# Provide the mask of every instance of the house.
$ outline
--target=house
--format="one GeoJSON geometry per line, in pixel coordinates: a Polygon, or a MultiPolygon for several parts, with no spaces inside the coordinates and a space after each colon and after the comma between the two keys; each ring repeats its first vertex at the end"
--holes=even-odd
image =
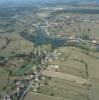
{"type": "Polygon", "coordinates": [[[49,70],[55,70],[59,69],[60,66],[58,65],[49,65],[48,71],[49,70]]]}
{"type": "Polygon", "coordinates": [[[59,69],[59,65],[54,65],[55,70],[56,69],[59,69]]]}
{"type": "Polygon", "coordinates": [[[3,97],[3,100],[11,100],[10,96],[8,95],[7,95],[3,97]]]}
{"type": "Polygon", "coordinates": [[[92,43],[95,44],[98,42],[96,40],[92,40],[92,43]]]}

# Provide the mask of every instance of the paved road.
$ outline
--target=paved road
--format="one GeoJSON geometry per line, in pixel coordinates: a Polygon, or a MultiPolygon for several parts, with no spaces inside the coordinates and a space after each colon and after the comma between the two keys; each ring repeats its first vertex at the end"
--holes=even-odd
{"type": "MultiPolygon", "coordinates": [[[[30,83],[26,90],[24,92],[21,96],[22,97],[18,100],[23,100],[25,95],[26,95],[32,86],[35,81],[35,79],[31,81],[30,82],[30,83]]],[[[36,76],[36,78],[39,78],[43,71],[46,66],[45,67],[46,61],[45,64],[41,65],[41,68],[39,72],[36,76]]]]}

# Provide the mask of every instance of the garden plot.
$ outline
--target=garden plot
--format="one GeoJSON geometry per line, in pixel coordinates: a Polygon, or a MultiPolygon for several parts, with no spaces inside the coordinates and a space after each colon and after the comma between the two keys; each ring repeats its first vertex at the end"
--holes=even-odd
{"type": "Polygon", "coordinates": [[[65,80],[57,79],[57,78],[56,79],[55,78],[53,79],[52,77],[52,80],[49,80],[48,83],[49,86],[57,87],[58,88],[64,89],[67,90],[69,93],[72,93],[72,94],[77,94],[77,95],[80,95],[86,97],[88,96],[88,88],[86,86],[84,87],[83,86],[80,86],[80,87],[79,86],[76,86],[77,84],[76,83],[73,83],[71,84],[71,82],[68,81],[67,83],[65,80]],[[64,81],[64,82],[61,82],[61,81],[64,81]],[[54,80],[55,79],[55,80],[54,80]],[[61,80],[61,81],[60,80],[61,80]],[[86,88],[85,88],[86,87],[86,88]]]}
{"type": "Polygon", "coordinates": [[[92,59],[94,59],[84,53],[88,51],[84,51],[80,49],[69,47],[63,47],[65,48],[60,48],[58,49],[58,53],[60,53],[59,57],[56,59],[55,59],[49,63],[48,68],[49,69],[44,70],[42,74],[47,77],[49,77],[44,86],[41,85],[40,90],[39,88],[39,92],[45,94],[45,95],[49,95],[57,97],[69,98],[71,100],[88,100],[89,98],[89,88],[91,85],[90,77],[87,75],[87,71],[89,71],[89,70],[85,68],[88,67],[89,62],[88,61],[83,59],[83,58],[88,57],[92,59]],[[56,65],[57,67],[55,70],[56,65]]]}
{"type": "Polygon", "coordinates": [[[70,53],[70,55],[67,60],[64,61],[66,61],[66,65],[73,66],[73,67],[78,67],[80,69],[84,71],[86,70],[81,69],[84,68],[85,69],[83,66],[85,65],[83,64],[87,65],[88,77],[85,78],[88,78],[91,82],[91,88],[89,90],[89,94],[90,98],[93,98],[93,100],[98,100],[98,96],[99,90],[98,88],[99,86],[95,80],[98,80],[99,78],[99,53],[97,52],[91,52],[93,51],[89,52],[89,51],[76,48],[72,47],[68,47],[66,48],[65,46],[64,48],[60,48],[58,51],[62,53],[64,53],[64,55],[70,53]],[[77,62],[78,63],[81,62],[82,62],[80,66],[79,66],[77,66],[77,62]],[[81,66],[82,65],[83,65],[82,67],[81,66]]]}
{"type": "Polygon", "coordinates": [[[51,78],[51,80],[48,80],[48,82],[53,81],[54,82],[58,82],[62,84],[73,86],[73,87],[78,88],[82,90],[87,91],[88,90],[88,86],[87,85],[83,85],[77,84],[73,82],[65,80],[58,78],[51,78]]]}
{"type": "MultiPolygon", "coordinates": [[[[67,99],[72,100],[80,100],[78,99],[83,100],[87,100],[88,98],[86,96],[80,95],[76,92],[68,90],[64,88],[54,86],[48,85],[40,87],[39,92],[40,93],[46,95],[56,97],[60,97],[65,99],[62,100],[66,99],[69,100],[67,99]]],[[[57,85],[57,84],[56,83],[56,85],[57,85]]]]}
{"type": "Polygon", "coordinates": [[[42,86],[42,84],[39,90],[39,92],[44,94],[47,95],[58,97],[68,98],[70,100],[80,100],[78,99],[83,100],[88,100],[88,88],[90,84],[90,82],[88,80],[81,77],[75,76],[70,74],[57,72],[53,71],[44,70],[42,74],[47,77],[48,77],[47,82],[46,80],[45,85],[42,86]]]}
{"type": "Polygon", "coordinates": [[[58,97],[54,97],[42,94],[37,93],[29,92],[26,96],[24,100],[65,100],[59,97],[58,99],[58,97]]]}
{"type": "Polygon", "coordinates": [[[73,75],[80,76],[86,78],[86,72],[85,65],[79,62],[74,61],[70,60],[68,60],[65,62],[66,61],[62,62],[59,60],[58,61],[54,61],[53,65],[54,64],[55,65],[59,65],[59,67],[58,71],[64,73],[72,74],[73,75]]]}
{"type": "Polygon", "coordinates": [[[46,76],[52,77],[59,78],[73,82],[78,84],[85,85],[90,85],[90,82],[86,79],[76,76],[70,74],[66,74],[58,72],[50,71],[45,70],[45,72],[44,70],[42,74],[46,76]]]}

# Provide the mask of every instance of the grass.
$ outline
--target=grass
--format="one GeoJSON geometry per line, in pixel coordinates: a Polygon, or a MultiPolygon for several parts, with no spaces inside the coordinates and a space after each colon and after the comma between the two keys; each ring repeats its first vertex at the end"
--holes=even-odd
{"type": "Polygon", "coordinates": [[[97,20],[98,20],[99,15],[98,14],[96,15],[89,14],[91,15],[85,14],[84,15],[82,14],[77,15],[70,13],[66,13],[60,14],[59,12],[59,15],[55,16],[56,17],[51,20],[54,21],[56,20],[54,19],[58,17],[61,18],[59,16],[61,15],[63,19],[65,16],[69,16],[71,18],[65,18],[64,21],[66,22],[61,21],[57,27],[54,26],[56,25],[52,25],[49,29],[50,32],[54,32],[53,36],[55,34],[59,34],[59,36],[61,32],[62,33],[65,35],[73,35],[71,36],[75,35],[79,35],[79,36],[83,35],[84,32],[87,32],[91,34],[89,35],[95,37],[93,38],[98,38],[99,40],[98,36],[99,37],[98,31],[99,31],[98,27],[99,23],[99,22],[97,23],[98,22],[92,22],[92,18],[94,21],[97,20]],[[82,20],[89,20],[89,22],[85,21],[82,20]],[[88,32],[88,29],[90,29],[90,32],[88,32]],[[75,22],[73,22],[69,21],[71,20],[75,22]],[[77,20],[79,21],[76,21],[77,20]]]}
{"type": "Polygon", "coordinates": [[[24,100],[62,100],[64,99],[53,97],[41,94],[29,92],[26,96],[24,100]]]}
{"type": "Polygon", "coordinates": [[[71,47],[62,47],[58,49],[58,52],[61,54],[58,59],[57,59],[50,63],[51,64],[59,65],[61,67],[56,71],[58,71],[65,74],[66,73],[79,76],[79,77],[83,77],[87,79],[88,78],[90,80],[92,88],[91,87],[88,91],[87,89],[89,88],[84,85],[85,86],[78,86],[78,85],[68,81],[58,78],[54,77],[56,78],[51,78],[51,80],[48,80],[47,83],[48,83],[47,85],[40,88],[40,93],[47,94],[45,95],[50,95],[52,94],[57,97],[59,96],[62,97],[66,98],[66,95],[70,97],[74,100],[79,100],[79,99],[83,100],[87,100],[89,98],[86,98],[80,95],[73,96],[75,95],[72,93],[76,93],[76,92],[72,92],[74,91],[78,91],[77,93],[80,94],[85,95],[86,95],[86,97],[87,97],[87,94],[88,94],[90,98],[93,98],[94,96],[94,100],[98,100],[98,94],[97,94],[99,91],[99,87],[98,89],[99,85],[98,83],[99,81],[99,66],[98,68],[99,64],[99,59],[96,59],[99,57],[99,53],[98,52],[94,52],[80,49],[79,48],[71,47]],[[89,76],[87,76],[86,65],[88,66],[88,72],[89,76]],[[71,91],[67,91],[69,90],[73,90],[71,91]],[[97,83],[96,81],[97,79],[97,83]]]}
{"type": "MultiPolygon", "coordinates": [[[[67,48],[60,48],[59,50],[60,52],[65,54],[69,52],[70,50],[71,54],[69,57],[69,59],[76,59],[84,61],[86,64],[87,62],[88,68],[89,78],[91,81],[92,87],[94,88],[90,88],[89,93],[90,97],[92,97],[93,98],[94,96],[94,100],[99,100],[97,99],[98,97],[97,91],[98,92],[99,92],[99,88],[98,90],[99,85],[96,83],[99,83],[95,81],[97,80],[98,82],[99,78],[99,59],[96,58],[99,57],[99,53],[97,52],[92,52],[92,51],[88,53],[90,54],[86,54],[87,51],[85,50],[80,49],[71,47],[67,48]]],[[[69,60],[69,63],[67,59],[67,61],[68,65],[71,66],[75,66],[80,68],[82,67],[76,64],[76,66],[74,62],[75,61],[70,60],[72,61],[69,60]]],[[[78,63],[80,62],[75,62],[78,63]]]]}
{"type": "MultiPolygon", "coordinates": [[[[32,51],[34,47],[33,43],[18,36],[18,35],[14,35],[16,36],[8,37],[9,38],[13,41],[9,41],[11,42],[6,46],[7,47],[2,50],[0,50],[0,55],[4,56],[8,56],[12,54],[12,52],[15,52],[16,54],[19,53],[27,53],[27,54],[31,52],[32,52],[32,51]]],[[[6,37],[8,36],[3,36],[6,37]]],[[[4,43],[3,42],[3,44],[4,44],[4,43]]]]}
{"type": "Polygon", "coordinates": [[[65,98],[63,99],[67,98],[75,100],[80,100],[78,99],[83,100],[88,100],[85,98],[80,98],[83,96],[80,96],[74,92],[69,91],[66,89],[58,87],[56,87],[48,85],[48,86],[41,87],[39,91],[40,93],[46,95],[51,96],[65,98]]]}
{"type": "Polygon", "coordinates": [[[19,68],[14,74],[20,76],[24,76],[24,74],[27,74],[32,71],[32,69],[34,65],[33,63],[29,63],[28,65],[24,65],[19,68]]]}
{"type": "Polygon", "coordinates": [[[73,47],[66,47],[68,48],[64,47],[65,48],[59,48],[61,49],[57,50],[65,55],[63,57],[69,53],[70,51],[70,55],[66,62],[68,64],[66,65],[77,67],[80,69],[85,70],[81,68],[84,68],[83,65],[84,67],[84,64],[78,61],[82,61],[83,61],[88,64],[89,70],[90,75],[94,77],[97,77],[98,76],[98,72],[97,69],[99,69],[98,64],[99,66],[99,60],[95,58],[95,54],[97,58],[98,54],[99,56],[99,53],[92,52],[92,51],[88,53],[90,54],[86,54],[87,51],[85,50],[80,49],[73,47]],[[79,60],[77,61],[73,60],[74,59],[78,60],[77,59],[79,60]],[[94,55],[94,57],[92,56],[90,55],[94,55]],[[96,70],[95,72],[93,71],[96,70]]]}
{"type": "Polygon", "coordinates": [[[67,90],[67,92],[71,92],[71,94],[75,95],[76,94],[86,97],[88,94],[88,89],[85,87],[84,89],[82,85],[81,87],[75,85],[78,85],[74,83],[71,84],[71,82],[67,82],[66,84],[65,80],[58,79],[57,81],[57,79],[53,80],[55,79],[48,81],[48,85],[52,86],[63,89],[67,90]],[[62,82],[61,83],[61,81],[62,81],[62,82]]]}
{"type": "Polygon", "coordinates": [[[13,26],[12,25],[7,28],[9,29],[11,28],[15,30],[12,32],[8,32],[0,33],[0,37],[2,37],[0,39],[1,43],[0,41],[0,46],[1,48],[3,44],[4,46],[5,42],[4,39],[8,38],[10,41],[11,39],[10,43],[6,46],[7,47],[2,50],[0,50],[0,55],[3,56],[8,56],[12,54],[12,52],[19,53],[28,53],[32,52],[34,44],[33,43],[29,41],[24,39],[24,38],[20,36],[19,32],[21,32],[25,29],[27,29],[26,26],[26,25],[19,21],[15,21],[17,22],[13,24],[12,22],[13,26]]]}
{"type": "Polygon", "coordinates": [[[2,90],[6,85],[8,81],[7,78],[8,80],[8,72],[7,72],[2,68],[0,66],[0,93],[2,90]]]}

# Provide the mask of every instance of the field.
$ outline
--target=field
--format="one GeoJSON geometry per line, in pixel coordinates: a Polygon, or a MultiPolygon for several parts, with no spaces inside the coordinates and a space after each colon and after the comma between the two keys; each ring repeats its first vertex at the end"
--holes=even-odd
{"type": "MultiPolygon", "coordinates": [[[[98,59],[95,58],[96,56],[91,56],[95,53],[94,52],[90,52],[87,56],[86,53],[87,51],[71,47],[62,47],[64,48],[59,48],[58,51],[61,55],[60,54],[59,58],[54,61],[49,63],[51,65],[57,65],[61,66],[57,69],[53,68],[52,69],[50,68],[46,69],[43,73],[46,77],[48,77],[47,81],[46,81],[44,86],[41,85],[40,90],[39,88],[39,93],[45,94],[45,95],[58,97],[69,98],[71,100],[79,100],[79,99],[83,100],[87,100],[94,97],[95,99],[93,100],[97,100],[98,96],[97,91],[99,91],[97,87],[99,87],[97,83],[96,85],[96,79],[98,82],[98,75],[99,77],[98,69],[99,71],[98,66],[99,64],[98,59]],[[86,70],[86,66],[88,66],[88,69],[87,69],[86,70]],[[49,69],[51,70],[53,71],[49,71],[49,69]],[[88,72],[86,71],[88,70],[88,72]],[[91,62],[92,61],[94,62],[91,62]]],[[[97,58],[98,56],[99,58],[98,54],[97,52],[97,58]]]]}
{"type": "Polygon", "coordinates": [[[0,34],[1,39],[0,40],[1,41],[2,41],[0,46],[1,46],[2,49],[0,49],[0,55],[2,56],[6,56],[6,57],[12,54],[13,53],[17,53],[15,54],[20,53],[28,53],[32,51],[34,46],[33,43],[27,40],[26,40],[19,35],[20,34],[10,33],[3,33],[5,34],[0,34]],[[10,40],[9,41],[9,43],[6,43],[7,40],[6,39],[10,40]]]}
{"type": "Polygon", "coordinates": [[[52,97],[40,94],[36,93],[34,93],[30,92],[30,94],[29,92],[24,100],[34,100],[32,99],[37,100],[42,100],[40,99],[45,100],[62,100],[64,99],[52,97]]]}
{"type": "Polygon", "coordinates": [[[87,33],[91,36],[89,37],[96,38],[98,41],[99,37],[98,39],[99,35],[98,32],[99,20],[98,22],[99,18],[99,14],[93,14],[95,15],[91,14],[87,14],[71,13],[58,13],[57,15],[53,14],[55,15],[49,19],[51,20],[52,25],[48,27],[49,33],[50,31],[52,35],[67,36],[76,36],[74,35],[79,36],[83,36],[85,32],[87,35],[87,33]],[[52,22],[56,22],[55,23],[54,25],[52,22]]]}
{"type": "Polygon", "coordinates": [[[0,93],[2,90],[3,92],[7,84],[8,80],[8,72],[7,72],[2,68],[0,68],[0,93]]]}

